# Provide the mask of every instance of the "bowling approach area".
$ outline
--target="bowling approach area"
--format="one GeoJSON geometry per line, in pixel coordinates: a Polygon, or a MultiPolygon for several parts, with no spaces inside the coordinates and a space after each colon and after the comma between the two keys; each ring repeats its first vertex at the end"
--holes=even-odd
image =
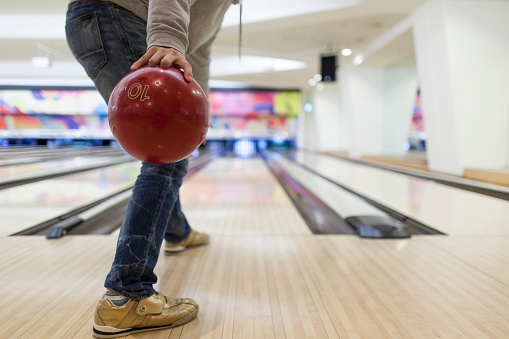
{"type": "MultiPolygon", "coordinates": [[[[454,178],[416,176],[417,171],[395,166],[376,165],[349,161],[336,156],[294,149],[262,149],[243,157],[210,143],[191,158],[190,170],[181,190],[182,207],[192,227],[211,236],[210,244],[175,256],[161,254],[156,270],[158,277],[157,290],[168,295],[194,298],[201,306],[198,318],[185,325],[171,329],[136,334],[125,338],[502,338],[509,336],[509,188],[454,178]]],[[[122,213],[141,163],[120,150],[111,147],[75,148],[10,147],[1,149],[0,220],[0,338],[92,338],[93,315],[96,303],[104,291],[103,282],[112,262],[122,213]]]]}

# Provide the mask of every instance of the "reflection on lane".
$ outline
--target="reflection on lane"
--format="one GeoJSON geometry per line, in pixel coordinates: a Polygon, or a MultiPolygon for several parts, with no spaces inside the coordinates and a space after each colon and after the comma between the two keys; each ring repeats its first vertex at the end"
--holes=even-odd
{"type": "Polygon", "coordinates": [[[121,164],[74,174],[6,189],[0,191],[0,215],[4,216],[0,222],[0,235],[8,235],[68,212],[78,207],[86,205],[101,198],[123,190],[133,185],[139,172],[141,162],[130,162],[121,164]]]}
{"type": "Polygon", "coordinates": [[[11,165],[0,167],[0,178],[5,178],[9,176],[25,175],[27,174],[44,172],[57,169],[60,170],[69,170],[84,166],[99,165],[109,163],[113,159],[120,159],[124,157],[109,158],[101,157],[75,157],[73,158],[48,161],[28,164],[11,165]]]}

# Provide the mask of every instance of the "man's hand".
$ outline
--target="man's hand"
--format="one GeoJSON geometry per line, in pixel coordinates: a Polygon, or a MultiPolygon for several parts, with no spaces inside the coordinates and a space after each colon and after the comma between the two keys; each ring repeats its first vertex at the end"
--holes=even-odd
{"type": "Polygon", "coordinates": [[[185,58],[183,54],[176,50],[172,48],[157,46],[151,46],[145,54],[131,66],[131,70],[133,71],[145,65],[152,66],[160,65],[160,67],[164,68],[168,68],[174,65],[178,66],[184,70],[184,76],[187,82],[191,82],[193,78],[192,69],[191,65],[185,58]]]}

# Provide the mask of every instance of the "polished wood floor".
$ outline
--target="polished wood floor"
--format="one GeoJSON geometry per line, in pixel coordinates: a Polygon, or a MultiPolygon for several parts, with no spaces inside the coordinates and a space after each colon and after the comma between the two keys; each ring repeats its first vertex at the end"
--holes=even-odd
{"type": "MultiPolygon", "coordinates": [[[[260,159],[217,159],[183,185],[182,203],[192,227],[211,234],[211,244],[176,256],[161,256],[156,271],[159,278],[157,290],[168,295],[194,298],[200,305],[200,314],[196,320],[177,328],[134,335],[128,338],[442,338],[509,338],[509,237],[481,235],[443,236],[417,236],[404,240],[369,240],[347,235],[312,235],[297,211],[260,159]]],[[[103,293],[102,284],[113,258],[116,236],[68,236],[54,241],[41,237],[0,237],[0,338],[91,338],[93,313],[97,300],[103,293]]]]}

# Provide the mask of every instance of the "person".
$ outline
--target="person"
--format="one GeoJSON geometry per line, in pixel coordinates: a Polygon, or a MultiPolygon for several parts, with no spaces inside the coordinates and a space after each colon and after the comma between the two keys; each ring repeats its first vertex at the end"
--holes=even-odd
{"type": "MultiPolygon", "coordinates": [[[[74,56],[92,80],[103,98],[107,102],[114,87],[126,74],[143,66],[178,67],[183,70],[185,79],[189,82],[194,78],[207,94],[209,90],[208,82],[211,48],[227,9],[238,0],[70,0],[67,11],[65,28],[67,42],[74,56]]],[[[157,280],[154,270],[164,238],[166,253],[177,253],[191,247],[208,243],[208,236],[191,229],[181,209],[179,191],[183,178],[187,172],[188,159],[176,163],[161,165],[143,163],[127,208],[118,238],[114,261],[104,283],[107,291],[98,302],[94,317],[93,336],[100,338],[113,338],[141,332],[173,327],[185,324],[197,316],[199,307],[194,300],[187,298],[175,298],[159,294],[153,287],[157,280]]]]}

